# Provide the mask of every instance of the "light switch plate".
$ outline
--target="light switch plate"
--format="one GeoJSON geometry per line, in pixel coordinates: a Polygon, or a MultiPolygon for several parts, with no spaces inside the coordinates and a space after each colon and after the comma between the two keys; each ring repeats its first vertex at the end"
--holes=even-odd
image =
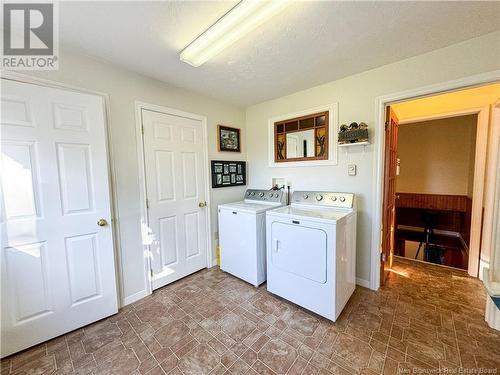
{"type": "Polygon", "coordinates": [[[349,164],[348,167],[348,175],[351,176],[356,176],[357,168],[358,167],[354,164],[349,164]]]}

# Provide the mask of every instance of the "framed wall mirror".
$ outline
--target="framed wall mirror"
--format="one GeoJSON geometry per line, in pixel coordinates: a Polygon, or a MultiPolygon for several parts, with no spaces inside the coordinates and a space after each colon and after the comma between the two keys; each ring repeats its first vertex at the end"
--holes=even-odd
{"type": "Polygon", "coordinates": [[[325,111],[274,122],[274,159],[275,163],[295,162],[299,161],[318,160],[329,160],[329,111],[325,111]]]}

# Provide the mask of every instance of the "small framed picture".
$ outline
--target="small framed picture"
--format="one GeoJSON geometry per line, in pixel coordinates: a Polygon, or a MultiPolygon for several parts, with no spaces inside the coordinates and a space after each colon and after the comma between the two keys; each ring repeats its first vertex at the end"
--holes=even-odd
{"type": "Polygon", "coordinates": [[[211,172],[212,188],[221,188],[235,186],[242,186],[246,185],[246,161],[226,160],[211,160],[211,172]]]}
{"type": "Polygon", "coordinates": [[[240,137],[240,129],[219,125],[218,128],[218,150],[220,151],[237,152],[241,152],[240,137]]]}

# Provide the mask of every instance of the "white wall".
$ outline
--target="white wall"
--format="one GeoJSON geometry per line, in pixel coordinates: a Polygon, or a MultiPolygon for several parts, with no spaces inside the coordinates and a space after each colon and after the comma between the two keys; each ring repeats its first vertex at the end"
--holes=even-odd
{"type": "MultiPolygon", "coordinates": [[[[269,185],[272,177],[286,177],[294,189],[310,189],[348,191],[356,193],[358,198],[357,273],[358,278],[368,281],[370,277],[371,226],[374,219],[373,215],[375,152],[375,143],[380,140],[373,138],[373,127],[376,120],[376,98],[380,96],[500,69],[500,32],[496,32],[455,45],[335,81],[249,107],[246,112],[247,146],[247,155],[249,162],[249,185],[256,187],[269,185]],[[339,103],[339,124],[364,121],[371,127],[371,145],[364,148],[339,149],[339,165],[333,166],[280,168],[269,167],[267,158],[268,152],[268,118],[299,111],[335,102],[339,103]],[[358,175],[350,178],[347,174],[347,166],[350,162],[358,165],[358,175]]],[[[362,58],[362,56],[353,54],[352,58],[362,58]]]]}
{"type": "MultiPolygon", "coordinates": [[[[162,83],[156,80],[139,75],[91,58],[73,53],[63,52],[60,57],[60,70],[51,72],[30,72],[30,74],[71,85],[108,94],[110,99],[110,129],[112,140],[112,156],[116,170],[116,191],[118,203],[118,219],[120,230],[119,234],[121,249],[120,253],[121,289],[122,300],[129,302],[145,294],[144,260],[141,241],[138,168],[135,109],[135,100],[173,108],[206,116],[208,123],[209,159],[231,159],[246,160],[245,129],[245,115],[242,109],[162,83]],[[242,128],[242,154],[231,153],[220,153],[216,151],[216,124],[221,124],[242,128]]],[[[217,204],[241,199],[245,190],[244,186],[211,190],[211,202],[212,236],[217,230],[217,204]]]]}
{"type": "Polygon", "coordinates": [[[401,162],[400,174],[397,178],[397,192],[461,195],[467,195],[472,196],[472,191],[474,172],[475,145],[477,125],[477,115],[469,115],[400,125],[398,135],[398,156],[401,162]]]}

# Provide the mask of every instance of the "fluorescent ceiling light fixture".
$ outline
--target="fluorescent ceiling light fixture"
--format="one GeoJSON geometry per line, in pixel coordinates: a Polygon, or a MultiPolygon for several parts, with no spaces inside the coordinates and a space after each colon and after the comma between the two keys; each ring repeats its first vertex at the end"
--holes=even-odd
{"type": "Polygon", "coordinates": [[[250,32],[283,9],[292,1],[289,0],[244,0],[239,3],[184,49],[180,54],[180,59],[185,62],[193,66],[198,67],[217,54],[250,32]]]}

